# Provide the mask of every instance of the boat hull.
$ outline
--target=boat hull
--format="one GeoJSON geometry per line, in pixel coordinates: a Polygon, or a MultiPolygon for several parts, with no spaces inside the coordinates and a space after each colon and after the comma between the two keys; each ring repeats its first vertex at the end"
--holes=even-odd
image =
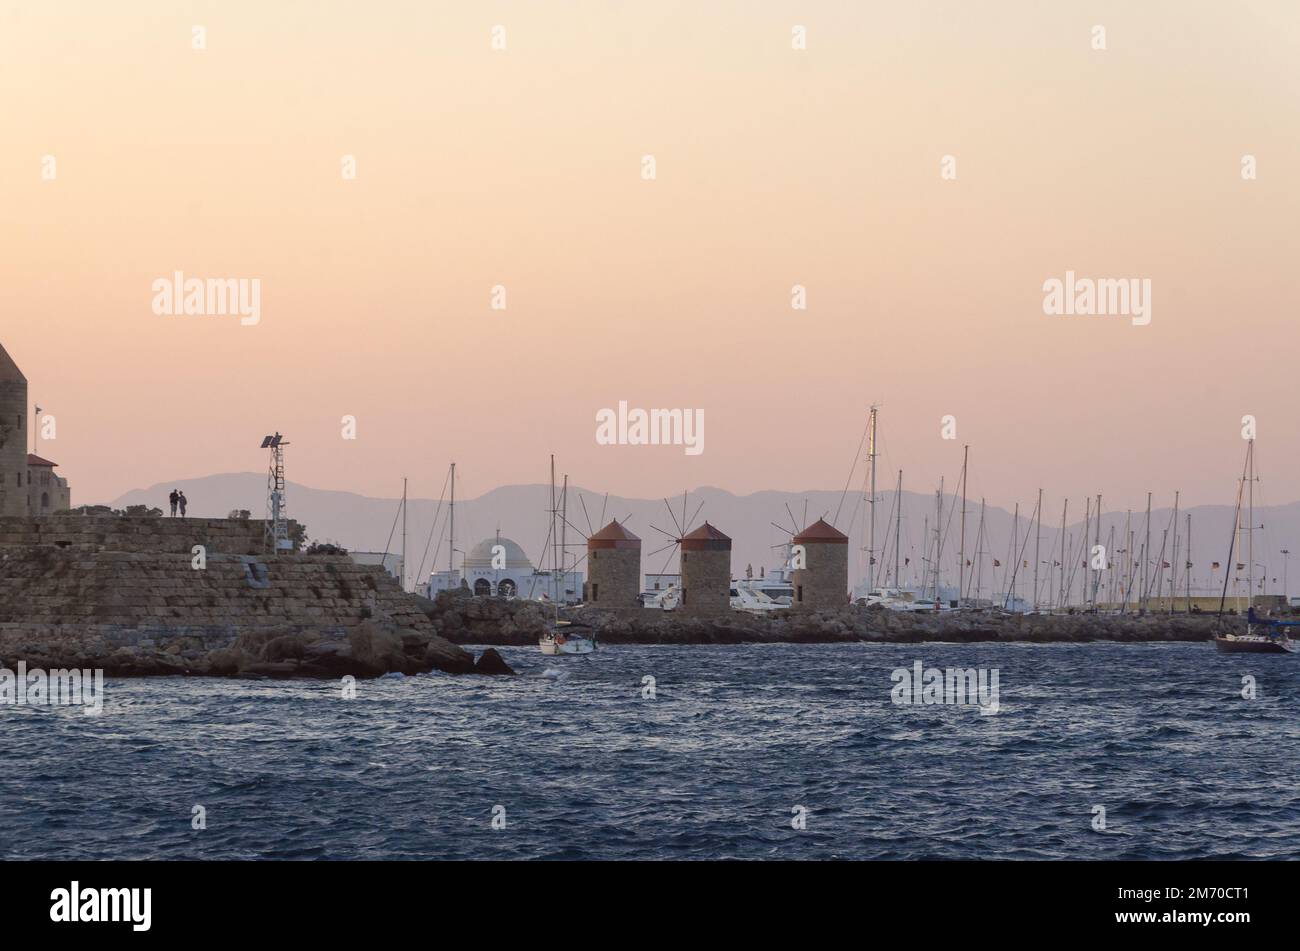
{"type": "Polygon", "coordinates": [[[1251,635],[1237,636],[1228,635],[1215,637],[1216,648],[1221,652],[1232,653],[1297,653],[1297,645],[1289,639],[1280,639],[1251,635]]]}
{"type": "Polygon", "coordinates": [[[596,645],[594,640],[582,637],[567,637],[562,640],[547,637],[543,637],[539,642],[539,648],[542,654],[552,656],[589,654],[595,651],[596,645]]]}

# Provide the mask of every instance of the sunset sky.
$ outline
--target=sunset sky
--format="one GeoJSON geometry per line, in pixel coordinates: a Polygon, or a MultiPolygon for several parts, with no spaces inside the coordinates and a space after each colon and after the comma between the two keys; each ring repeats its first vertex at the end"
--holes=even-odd
{"type": "Polygon", "coordinates": [[[1300,499],[1296,377],[1300,272],[1300,4],[1278,2],[604,2],[85,2],[0,2],[0,216],[0,340],[30,380],[31,397],[57,418],[57,440],[40,446],[72,483],[74,504],[104,501],[153,482],[264,468],[263,434],[287,433],[289,477],[307,485],[392,497],[409,475],[412,494],[436,497],[453,458],[466,495],[547,477],[548,453],[584,487],[649,498],[709,484],[738,492],[842,488],[872,401],[881,404],[882,488],[900,466],[916,492],[956,478],[964,442],[971,445],[970,493],[1000,505],[1103,492],[1110,510],[1168,500],[1231,503],[1242,456],[1241,416],[1258,417],[1260,472],[1273,503],[1300,499]],[[1123,317],[1046,317],[1042,283],[1066,274],[1152,281],[1152,321],[1142,328],[1123,317]],[[151,283],[178,270],[190,277],[260,279],[262,320],[155,315],[151,283]],[[597,445],[595,413],[623,400],[633,407],[703,409],[706,449],[597,445]],[[957,417],[957,440],[939,438],[944,414],[957,417]],[[341,438],[341,416],[357,417],[358,439],[341,438]],[[490,309],[492,286],[505,285],[508,308],[490,309]],[[794,284],[807,287],[807,310],[791,309],[794,284]],[[956,180],[940,178],[942,156],[956,158],[956,180]],[[807,49],[792,49],[793,26],[807,27],[807,49]],[[1257,179],[1242,179],[1242,156],[1255,156],[1257,179]],[[642,179],[642,156],[654,155],[657,178],[642,179]],[[492,49],[493,26],[505,27],[506,50],[492,49]],[[193,26],[206,28],[206,49],[192,49],[193,26]],[[1093,49],[1093,26],[1105,26],[1106,50],[1093,49]],[[44,156],[55,157],[57,178],[42,179],[44,156]],[[355,181],[340,174],[347,155],[356,157],[355,181]]]}

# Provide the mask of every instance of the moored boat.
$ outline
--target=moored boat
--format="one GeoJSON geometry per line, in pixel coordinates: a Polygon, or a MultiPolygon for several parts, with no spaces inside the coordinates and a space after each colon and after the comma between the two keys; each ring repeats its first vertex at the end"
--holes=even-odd
{"type": "Polygon", "coordinates": [[[1245,634],[1216,634],[1215,639],[1216,646],[1221,652],[1236,653],[1300,653],[1300,645],[1290,637],[1290,628],[1300,626],[1300,622],[1286,622],[1270,618],[1261,619],[1256,616],[1253,607],[1248,611],[1247,630],[1245,634]]]}
{"type": "Polygon", "coordinates": [[[1248,653],[1299,653],[1296,643],[1288,637],[1277,638],[1252,632],[1240,635],[1228,634],[1216,635],[1215,640],[1216,647],[1222,652],[1233,653],[1237,652],[1248,653]]]}
{"type": "Polygon", "coordinates": [[[551,630],[539,637],[539,647],[542,653],[548,655],[573,655],[594,653],[597,646],[596,638],[589,628],[581,627],[577,628],[569,621],[557,621],[551,630]]]}
{"type": "MultiPolygon", "coordinates": [[[[1253,534],[1257,529],[1253,513],[1253,488],[1255,480],[1254,459],[1254,439],[1249,439],[1245,462],[1238,492],[1233,539],[1229,547],[1228,564],[1232,565],[1239,535],[1246,533],[1250,549],[1246,559],[1247,581],[1247,607],[1246,630],[1243,634],[1221,633],[1215,635],[1215,645],[1219,651],[1229,653],[1300,653],[1300,647],[1290,636],[1290,628],[1300,627],[1300,621],[1284,621],[1274,618],[1258,618],[1253,605],[1255,589],[1253,571],[1254,567],[1253,534]],[[1243,493],[1246,497],[1248,522],[1245,528],[1241,521],[1243,493]]],[[[1224,590],[1221,597],[1219,615],[1221,619],[1227,596],[1228,576],[1225,572],[1224,590]]]]}

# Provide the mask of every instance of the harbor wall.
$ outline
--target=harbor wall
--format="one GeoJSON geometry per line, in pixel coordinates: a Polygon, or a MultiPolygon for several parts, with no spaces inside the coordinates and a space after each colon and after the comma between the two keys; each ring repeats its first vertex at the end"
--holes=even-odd
{"type": "Polygon", "coordinates": [[[239,520],[57,516],[0,520],[0,666],[101,668],[111,674],[191,674],[290,677],[377,676],[388,672],[417,673],[433,669],[465,673],[475,669],[474,656],[440,637],[418,597],[406,593],[380,565],[356,565],[348,555],[262,554],[264,523],[239,520]],[[199,543],[208,547],[205,557],[197,560],[190,550],[199,543]]]}
{"type": "MultiPolygon", "coordinates": [[[[238,555],[260,555],[267,551],[265,520],[200,518],[178,518],[145,516],[86,515],[68,513],[37,517],[0,517],[0,547],[26,546],[33,547],[49,546],[80,551],[150,552],[189,554],[195,545],[202,545],[211,553],[238,555]]],[[[295,537],[297,522],[289,521],[290,536],[295,537]]]]}

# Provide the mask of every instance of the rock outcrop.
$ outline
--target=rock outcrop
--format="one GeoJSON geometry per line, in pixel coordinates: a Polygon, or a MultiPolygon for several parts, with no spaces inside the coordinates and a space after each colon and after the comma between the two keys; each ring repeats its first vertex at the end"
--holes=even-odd
{"type": "Polygon", "coordinates": [[[477,661],[474,668],[475,673],[494,675],[515,675],[514,671],[494,648],[487,648],[477,661]]]}

